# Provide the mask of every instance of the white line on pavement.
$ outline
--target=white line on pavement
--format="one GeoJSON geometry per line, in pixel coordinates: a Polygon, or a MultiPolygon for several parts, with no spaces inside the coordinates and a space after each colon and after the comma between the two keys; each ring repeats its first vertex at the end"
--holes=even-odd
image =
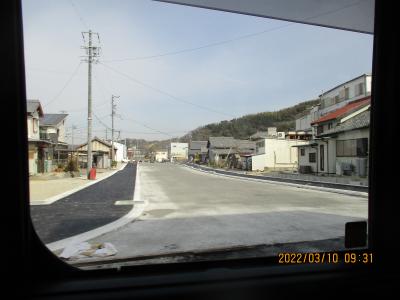
{"type": "Polygon", "coordinates": [[[139,166],[137,165],[136,177],[135,182],[135,188],[134,192],[133,201],[135,203],[129,213],[125,215],[119,219],[113,222],[89,231],[78,235],[54,242],[45,245],[52,251],[56,251],[61,250],[67,246],[84,242],[120,228],[125,225],[131,222],[137,218],[142,214],[144,209],[147,205],[147,201],[141,201],[140,189],[139,170],[139,166]]]}

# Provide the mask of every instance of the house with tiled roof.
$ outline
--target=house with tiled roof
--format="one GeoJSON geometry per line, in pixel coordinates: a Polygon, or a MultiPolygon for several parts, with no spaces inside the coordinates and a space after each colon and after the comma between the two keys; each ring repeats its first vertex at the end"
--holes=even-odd
{"type": "Polygon", "coordinates": [[[205,141],[190,141],[189,146],[188,154],[189,160],[194,161],[196,157],[197,156],[201,162],[206,162],[206,159],[208,154],[207,143],[209,142],[205,141]]]}
{"type": "Polygon", "coordinates": [[[371,74],[367,73],[356,77],[343,83],[341,83],[319,95],[320,103],[311,108],[307,114],[301,117],[296,120],[296,131],[303,131],[309,133],[314,137],[315,133],[313,129],[312,123],[321,118],[345,106],[350,103],[370,96],[371,94],[372,78],[371,74]]]}
{"type": "Polygon", "coordinates": [[[308,145],[298,147],[299,155],[299,171],[303,173],[321,173],[341,175],[354,175],[363,177],[367,176],[368,170],[368,160],[369,128],[371,98],[368,96],[357,100],[352,101],[341,107],[322,116],[311,123],[314,129],[315,137],[308,145]]]}
{"type": "Polygon", "coordinates": [[[363,111],[369,108],[371,100],[370,96],[364,98],[350,102],[344,106],[325,115],[312,122],[311,125],[316,128],[315,132],[315,136],[318,137],[323,133],[334,128],[343,117],[348,116],[355,112],[363,111]]]}
{"type": "Polygon", "coordinates": [[[52,113],[48,114],[44,114],[40,118],[40,140],[46,141],[50,143],[50,145],[47,149],[47,154],[48,160],[49,170],[55,169],[59,165],[65,166],[67,162],[68,158],[68,145],[66,141],[66,135],[65,124],[68,114],[59,114],[52,113]]]}
{"type": "MultiPolygon", "coordinates": [[[[106,141],[97,137],[94,137],[91,142],[92,153],[93,159],[93,166],[100,168],[111,168],[111,153],[112,145],[106,141]]],[[[74,149],[78,156],[79,165],[83,168],[87,168],[87,148],[88,144],[87,142],[77,146],[75,149],[74,149]]],[[[114,154],[117,149],[114,145],[114,154]]]]}

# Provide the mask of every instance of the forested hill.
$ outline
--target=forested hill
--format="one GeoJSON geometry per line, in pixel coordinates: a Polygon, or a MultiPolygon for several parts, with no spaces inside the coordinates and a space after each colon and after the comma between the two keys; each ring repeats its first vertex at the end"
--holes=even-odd
{"type": "Polygon", "coordinates": [[[238,139],[248,139],[250,135],[251,135],[258,131],[266,131],[268,127],[277,127],[278,131],[286,131],[295,129],[295,120],[300,117],[306,114],[311,107],[319,102],[319,100],[311,100],[309,101],[302,102],[296,105],[273,112],[265,112],[253,114],[230,120],[206,125],[193,130],[187,134],[179,138],[173,139],[169,139],[158,141],[150,141],[127,138],[126,141],[128,147],[137,146],[147,154],[156,151],[166,150],[171,141],[189,142],[191,140],[207,140],[211,136],[231,136],[238,139]]]}
{"type": "Polygon", "coordinates": [[[185,140],[190,139],[191,134],[191,140],[206,140],[211,136],[231,136],[240,139],[248,139],[250,135],[254,134],[257,131],[266,131],[268,127],[277,127],[277,131],[287,131],[295,129],[295,120],[300,117],[306,114],[311,107],[318,104],[319,100],[317,99],[299,103],[299,104],[273,112],[263,112],[255,114],[246,115],[242,117],[233,119],[229,121],[221,121],[223,122],[209,124],[198,128],[192,131],[180,139],[185,140]]]}

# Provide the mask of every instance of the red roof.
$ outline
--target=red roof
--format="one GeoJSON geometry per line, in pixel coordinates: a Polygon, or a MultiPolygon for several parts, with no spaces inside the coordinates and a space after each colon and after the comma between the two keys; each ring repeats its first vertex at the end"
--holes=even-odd
{"type": "Polygon", "coordinates": [[[327,122],[325,121],[333,120],[345,115],[350,112],[355,111],[360,108],[370,103],[371,100],[370,95],[369,97],[360,99],[349,103],[347,105],[325,115],[311,123],[311,125],[318,123],[327,122]]]}

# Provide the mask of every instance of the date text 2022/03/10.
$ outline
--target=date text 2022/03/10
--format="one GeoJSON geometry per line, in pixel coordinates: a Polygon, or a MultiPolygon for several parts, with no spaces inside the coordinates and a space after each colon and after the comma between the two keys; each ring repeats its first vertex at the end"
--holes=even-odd
{"type": "Polygon", "coordinates": [[[313,253],[278,253],[278,263],[281,264],[319,264],[343,264],[341,263],[350,264],[373,264],[373,254],[368,252],[364,252],[360,253],[356,252],[343,252],[345,253],[337,252],[317,252],[313,253]]]}

